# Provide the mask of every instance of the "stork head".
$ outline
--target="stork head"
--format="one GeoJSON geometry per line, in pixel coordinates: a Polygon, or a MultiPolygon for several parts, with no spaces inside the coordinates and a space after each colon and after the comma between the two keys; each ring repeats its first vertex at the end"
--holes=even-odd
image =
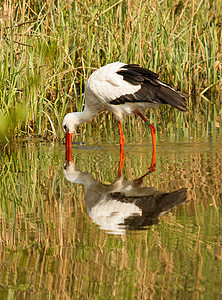
{"type": "Polygon", "coordinates": [[[97,113],[96,114],[89,111],[85,109],[83,112],[77,112],[69,113],[64,117],[62,125],[63,129],[66,134],[66,145],[67,147],[71,147],[71,138],[77,127],[81,124],[90,120],[94,117],[95,117],[97,113]]]}
{"type": "Polygon", "coordinates": [[[64,117],[62,125],[63,130],[66,134],[70,134],[72,135],[76,128],[79,124],[78,125],[78,120],[75,116],[75,113],[69,113],[64,117]]]}
{"type": "MultiPolygon", "coordinates": [[[[76,128],[79,124],[78,119],[76,116],[76,113],[69,113],[64,117],[63,121],[62,126],[64,133],[65,131],[66,137],[66,148],[69,149],[67,148],[71,149],[72,143],[72,136],[76,128]]],[[[68,154],[68,160],[70,159],[70,155],[72,154],[68,154]]]]}

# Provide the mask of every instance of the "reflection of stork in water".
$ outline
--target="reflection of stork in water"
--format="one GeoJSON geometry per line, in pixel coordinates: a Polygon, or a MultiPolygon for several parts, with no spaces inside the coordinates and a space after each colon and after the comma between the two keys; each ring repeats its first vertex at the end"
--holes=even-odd
{"type": "Polygon", "coordinates": [[[79,184],[84,184],[85,188],[85,197],[86,209],[93,222],[99,225],[101,229],[103,229],[111,233],[118,234],[123,234],[127,230],[142,230],[145,226],[149,226],[158,223],[158,218],[167,213],[177,206],[185,202],[186,198],[187,198],[186,189],[182,189],[168,193],[157,191],[155,187],[141,187],[142,181],[145,175],[134,181],[127,181],[122,178],[124,177],[118,177],[112,184],[107,185],[97,182],[92,175],[86,172],[82,172],[76,168],[72,161],[67,161],[63,167],[64,176],[71,182],[79,184]]]}

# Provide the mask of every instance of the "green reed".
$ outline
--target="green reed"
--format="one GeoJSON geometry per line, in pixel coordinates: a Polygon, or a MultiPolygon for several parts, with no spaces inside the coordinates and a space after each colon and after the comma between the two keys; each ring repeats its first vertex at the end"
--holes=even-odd
{"type": "MultiPolygon", "coordinates": [[[[0,79],[0,124],[4,124],[1,128],[0,136],[1,140],[20,137],[24,135],[32,137],[39,135],[50,139],[60,136],[62,119],[68,111],[82,110],[84,101],[83,92],[83,87],[87,79],[93,71],[105,64],[119,60],[130,63],[138,63],[160,74],[160,78],[164,80],[181,90],[191,95],[188,101],[190,111],[186,114],[164,107],[147,112],[147,115],[160,131],[172,128],[200,128],[204,134],[205,128],[214,129],[221,126],[221,75],[222,71],[221,56],[221,18],[222,2],[219,0],[211,2],[205,1],[198,2],[194,0],[184,3],[180,1],[176,4],[172,1],[157,3],[150,1],[87,1],[83,3],[75,1],[40,1],[34,3],[30,0],[20,1],[7,1],[1,4],[0,16],[1,20],[0,51],[1,58],[0,79]]],[[[95,126],[103,131],[109,133],[116,125],[115,120],[110,115],[97,117],[91,126],[85,126],[87,135],[95,126]]],[[[126,118],[127,130],[131,132],[131,120],[126,118]]],[[[139,121],[136,126],[144,129],[144,125],[139,121]]]]}

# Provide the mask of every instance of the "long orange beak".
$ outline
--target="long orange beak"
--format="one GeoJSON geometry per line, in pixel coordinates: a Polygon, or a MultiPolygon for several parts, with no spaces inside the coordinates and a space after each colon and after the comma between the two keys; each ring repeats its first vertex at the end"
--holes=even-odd
{"type": "Polygon", "coordinates": [[[72,142],[72,137],[73,133],[69,134],[70,133],[66,133],[66,160],[69,161],[73,161],[72,156],[72,148],[71,150],[72,142]]]}
{"type": "Polygon", "coordinates": [[[71,133],[66,133],[66,148],[71,148],[72,144],[72,137],[73,133],[69,134],[71,133]]]}

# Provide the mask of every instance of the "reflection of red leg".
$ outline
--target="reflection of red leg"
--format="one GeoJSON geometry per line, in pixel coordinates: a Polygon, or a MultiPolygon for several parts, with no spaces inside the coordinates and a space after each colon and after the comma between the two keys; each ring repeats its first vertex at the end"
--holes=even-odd
{"type": "Polygon", "coordinates": [[[156,140],[155,133],[156,129],[154,125],[150,124],[148,125],[150,128],[152,137],[153,149],[156,149],[156,140]]]}
{"type": "Polygon", "coordinates": [[[138,111],[135,112],[147,123],[150,128],[152,137],[153,150],[153,152],[155,148],[155,154],[156,152],[156,140],[155,133],[156,129],[154,125],[150,124],[148,120],[143,116],[143,114],[138,111]]]}
{"type": "Polygon", "coordinates": [[[151,164],[149,168],[149,171],[145,174],[137,179],[134,180],[134,183],[138,185],[141,185],[143,181],[143,178],[150,174],[151,173],[155,171],[156,165],[156,150],[157,149],[153,148],[152,160],[151,164]]]}
{"type": "Polygon", "coordinates": [[[153,147],[152,162],[150,166],[148,174],[149,173],[151,173],[155,171],[156,165],[156,147],[153,147]]]}
{"type": "Polygon", "coordinates": [[[123,150],[124,145],[125,141],[125,138],[124,137],[122,128],[121,123],[122,122],[118,121],[118,124],[120,136],[120,151],[123,150]]]}
{"type": "Polygon", "coordinates": [[[73,134],[66,133],[66,160],[69,161],[73,161],[72,156],[72,148],[71,150],[72,142],[72,136],[73,134]]]}
{"type": "Polygon", "coordinates": [[[124,163],[125,157],[125,153],[123,149],[124,148],[120,148],[120,160],[118,173],[118,177],[121,177],[121,174],[124,163]]]}

